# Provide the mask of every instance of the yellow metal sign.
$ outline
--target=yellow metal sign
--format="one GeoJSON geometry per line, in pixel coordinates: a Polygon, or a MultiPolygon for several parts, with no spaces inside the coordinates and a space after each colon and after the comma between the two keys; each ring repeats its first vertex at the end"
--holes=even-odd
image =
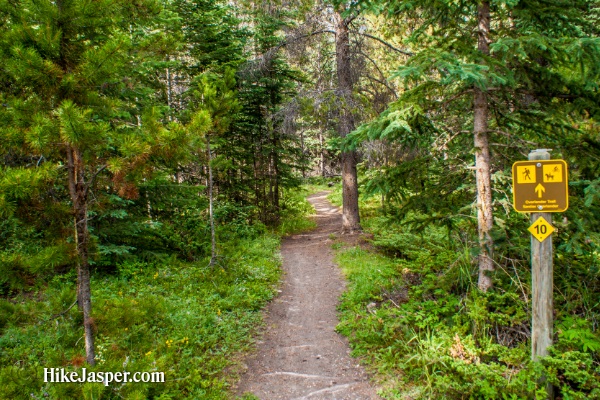
{"type": "Polygon", "coordinates": [[[513,206],[517,212],[562,212],[568,209],[568,190],[567,165],[564,160],[537,160],[533,161],[520,161],[513,164],[512,172],[513,176],[513,206]]]}
{"type": "Polygon", "coordinates": [[[539,217],[528,229],[531,234],[539,241],[542,242],[555,231],[555,228],[542,217],[539,217]]]}

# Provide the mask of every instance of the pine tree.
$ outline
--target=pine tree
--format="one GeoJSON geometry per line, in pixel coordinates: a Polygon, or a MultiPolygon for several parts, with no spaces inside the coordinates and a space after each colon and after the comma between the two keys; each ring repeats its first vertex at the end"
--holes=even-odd
{"type": "Polygon", "coordinates": [[[206,145],[208,176],[209,218],[211,233],[211,257],[209,265],[214,266],[217,260],[216,237],[214,210],[214,186],[213,171],[214,157],[211,142],[218,141],[229,128],[238,110],[237,94],[233,69],[226,69],[222,76],[208,73],[200,76],[197,89],[193,92],[197,104],[196,109],[189,127],[192,134],[198,139],[196,143],[206,145]]]}
{"type": "Polygon", "coordinates": [[[166,140],[182,134],[175,129],[169,133],[159,122],[160,114],[151,109],[141,110],[143,89],[139,84],[139,58],[150,59],[153,37],[144,31],[149,18],[159,15],[160,7],[153,1],[130,2],[117,0],[86,1],[82,0],[4,2],[0,6],[5,22],[2,26],[1,58],[5,67],[3,72],[12,84],[3,86],[2,96],[5,106],[2,121],[4,134],[17,139],[10,142],[17,151],[40,158],[38,164],[26,164],[27,168],[38,168],[41,162],[56,166],[64,180],[72,212],[77,271],[77,302],[83,313],[86,359],[91,366],[95,360],[90,278],[90,238],[88,219],[91,192],[95,189],[97,180],[107,175],[101,184],[112,186],[122,197],[137,197],[136,182],[128,178],[129,171],[146,167],[145,162],[152,153],[163,153],[161,137],[166,140]]]}

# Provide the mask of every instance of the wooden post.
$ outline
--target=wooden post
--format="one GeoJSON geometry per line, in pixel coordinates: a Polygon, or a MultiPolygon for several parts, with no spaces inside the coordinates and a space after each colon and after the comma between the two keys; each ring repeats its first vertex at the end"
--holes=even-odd
{"type": "MultiPolygon", "coordinates": [[[[553,256],[552,235],[549,235],[542,243],[531,234],[532,291],[532,334],[531,338],[532,348],[532,360],[536,360],[540,357],[548,356],[548,347],[552,344],[553,332],[553,256]]],[[[550,150],[544,149],[539,149],[531,152],[528,158],[530,160],[550,160],[550,150]]],[[[552,213],[538,212],[540,213],[531,213],[531,223],[535,222],[539,217],[543,217],[548,223],[552,223],[552,213]]],[[[553,387],[548,383],[547,388],[549,400],[553,398],[553,387]]],[[[540,168],[541,175],[541,164],[535,168],[540,168]]]]}

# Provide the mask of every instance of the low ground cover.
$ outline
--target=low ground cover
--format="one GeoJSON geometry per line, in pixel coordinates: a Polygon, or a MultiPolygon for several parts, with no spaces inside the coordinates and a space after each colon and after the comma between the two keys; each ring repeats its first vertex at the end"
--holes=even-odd
{"type": "MultiPolygon", "coordinates": [[[[192,205],[185,210],[178,209],[178,224],[165,224],[160,228],[161,235],[171,237],[170,243],[181,242],[180,252],[165,247],[153,249],[156,254],[135,255],[134,246],[129,246],[130,254],[120,257],[104,258],[104,269],[97,269],[92,280],[97,362],[93,368],[85,363],[81,314],[73,304],[75,289],[75,271],[61,273],[37,283],[27,290],[14,290],[0,301],[0,399],[222,399],[229,398],[230,385],[236,378],[242,356],[252,348],[253,336],[262,321],[262,309],[276,291],[280,275],[279,237],[313,226],[306,216],[312,209],[304,199],[304,192],[286,193],[283,201],[282,222],[275,231],[245,219],[242,210],[232,210],[233,205],[225,204],[217,210],[220,218],[232,220],[219,226],[219,258],[216,266],[210,267],[207,256],[187,257],[184,247],[205,247],[206,236],[194,236],[193,232],[203,233],[206,229],[184,229],[186,225],[197,226],[199,215],[192,205]],[[106,386],[102,383],[44,383],[44,368],[64,368],[67,372],[80,371],[85,367],[89,371],[165,372],[165,383],[116,383],[106,386]],[[118,260],[113,266],[109,261],[114,259],[118,260]]],[[[116,222],[111,233],[116,236],[119,227],[116,222]]]]}
{"type": "MultiPolygon", "coordinates": [[[[539,382],[543,375],[554,385],[557,399],[585,399],[600,398],[600,338],[596,322],[599,315],[597,285],[597,254],[583,255],[567,262],[555,262],[555,342],[550,356],[537,363],[530,362],[531,289],[528,261],[522,260],[506,265],[500,264],[494,279],[496,289],[484,294],[476,289],[477,272],[473,257],[473,245],[462,239],[461,232],[433,225],[417,230],[411,230],[408,225],[384,215],[379,210],[377,201],[363,201],[362,225],[372,235],[371,246],[348,246],[338,242],[337,260],[349,281],[348,289],[342,298],[338,331],[349,338],[355,356],[361,357],[380,382],[383,396],[389,399],[427,399],[434,398],[457,399],[499,399],[546,398],[545,385],[539,382]],[[585,275],[587,282],[583,288],[577,280],[585,275]]],[[[338,192],[330,196],[334,202],[340,197],[338,192]]]]}

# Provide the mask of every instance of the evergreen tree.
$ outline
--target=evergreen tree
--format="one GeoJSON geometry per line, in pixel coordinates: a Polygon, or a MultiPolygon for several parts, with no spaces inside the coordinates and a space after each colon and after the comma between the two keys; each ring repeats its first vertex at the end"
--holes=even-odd
{"type": "MultiPolygon", "coordinates": [[[[489,274],[494,268],[492,257],[493,204],[491,178],[493,171],[506,169],[507,163],[490,152],[490,143],[500,143],[513,151],[508,157],[513,160],[524,140],[543,146],[568,150],[562,145],[568,137],[584,135],[586,130],[573,127],[573,120],[585,120],[598,114],[598,89],[588,83],[597,80],[599,49],[596,29],[586,17],[590,12],[592,3],[584,1],[573,2],[479,2],[469,1],[450,3],[424,0],[420,1],[363,1],[360,6],[389,16],[399,23],[399,29],[411,29],[406,41],[414,54],[396,75],[404,81],[406,91],[376,122],[359,130],[356,137],[393,139],[410,148],[417,149],[424,169],[416,169],[408,173],[414,175],[423,170],[428,190],[417,190],[423,195],[448,198],[447,206],[452,209],[452,200],[467,193],[458,184],[451,188],[451,181],[459,182],[469,178],[459,166],[468,160],[464,148],[472,148],[475,155],[476,188],[479,246],[479,288],[485,292],[493,285],[489,274]],[[447,175],[437,184],[431,184],[432,163],[436,163],[447,175]],[[467,128],[473,133],[474,146],[468,146],[464,133],[467,128]],[[465,108],[474,111],[464,114],[465,108]]],[[[431,214],[444,215],[440,210],[434,211],[421,199],[418,206],[431,214]]],[[[439,200],[429,198],[428,204],[440,204],[439,200]]]]}
{"type": "Polygon", "coordinates": [[[251,200],[259,211],[261,220],[268,224],[278,224],[281,207],[281,191],[286,187],[290,188],[299,185],[297,175],[301,167],[303,155],[293,128],[294,112],[290,101],[295,94],[296,83],[303,80],[301,74],[289,66],[281,52],[283,39],[278,34],[290,24],[289,17],[286,13],[272,8],[266,3],[252,11],[255,22],[253,37],[253,53],[247,63],[241,66],[239,73],[240,107],[240,114],[229,136],[232,140],[239,144],[238,150],[251,149],[251,153],[238,154],[248,168],[248,174],[242,178],[250,188],[254,196],[251,200]]]}
{"type": "Polygon", "coordinates": [[[213,266],[216,262],[217,257],[214,206],[213,151],[215,150],[211,143],[219,140],[228,129],[235,117],[238,107],[237,95],[233,70],[227,68],[222,77],[214,74],[205,74],[200,77],[197,90],[193,93],[198,104],[188,130],[197,137],[198,141],[206,146],[208,175],[209,218],[211,234],[211,257],[209,265],[213,266]]]}
{"type": "Polygon", "coordinates": [[[136,181],[129,177],[131,171],[147,168],[146,162],[151,154],[165,155],[165,143],[182,142],[183,132],[177,129],[165,130],[160,123],[160,114],[153,109],[141,110],[150,92],[138,83],[143,62],[151,59],[154,36],[145,30],[151,18],[160,14],[160,7],[153,1],[130,2],[117,0],[89,1],[82,0],[1,2],[0,8],[3,18],[0,53],[4,68],[3,73],[11,84],[3,84],[2,141],[12,148],[9,152],[20,154],[23,161],[33,158],[39,159],[38,163],[22,162],[16,165],[26,169],[47,168],[56,171],[67,189],[73,223],[75,250],[77,261],[77,303],[83,312],[86,359],[93,366],[95,359],[90,279],[90,252],[92,247],[88,223],[88,215],[92,195],[98,180],[103,178],[102,186],[110,185],[123,197],[137,197],[136,181]]]}

